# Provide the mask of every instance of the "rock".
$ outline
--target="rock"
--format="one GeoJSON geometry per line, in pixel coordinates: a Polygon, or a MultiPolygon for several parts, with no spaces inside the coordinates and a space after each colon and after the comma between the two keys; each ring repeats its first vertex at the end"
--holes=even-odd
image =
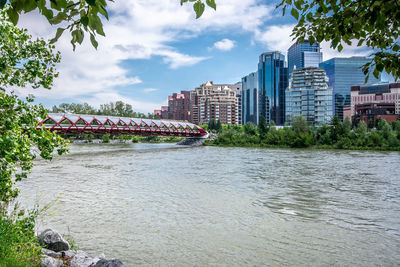
{"type": "Polygon", "coordinates": [[[92,266],[95,267],[122,267],[124,266],[122,262],[120,260],[116,259],[108,260],[104,259],[100,259],[97,263],[92,266]]]}
{"type": "Polygon", "coordinates": [[[96,263],[93,259],[88,256],[84,251],[78,250],[77,252],[76,250],[76,255],[74,256],[70,262],[70,266],[73,267],[87,267],[92,265],[96,263]]]}
{"type": "Polygon", "coordinates": [[[66,251],[61,252],[63,258],[65,259],[69,259],[73,258],[76,254],[76,251],[70,250],[66,251]]]}
{"type": "Polygon", "coordinates": [[[61,260],[55,259],[51,257],[47,256],[43,256],[42,259],[41,266],[44,267],[59,267],[63,266],[63,261],[61,260]]]}
{"type": "Polygon", "coordinates": [[[48,249],[55,251],[55,252],[66,251],[70,249],[70,246],[68,242],[62,238],[62,237],[59,233],[54,231],[50,229],[46,229],[38,236],[39,242],[40,244],[44,246],[48,249]]]}
{"type": "Polygon", "coordinates": [[[42,254],[52,257],[62,257],[62,253],[60,252],[55,252],[51,250],[44,248],[41,249],[42,254]]]}

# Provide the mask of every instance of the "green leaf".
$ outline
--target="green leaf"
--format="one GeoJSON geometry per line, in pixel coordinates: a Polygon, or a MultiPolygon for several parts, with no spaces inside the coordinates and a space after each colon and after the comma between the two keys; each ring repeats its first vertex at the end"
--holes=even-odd
{"type": "Polygon", "coordinates": [[[107,10],[103,7],[99,8],[99,13],[102,14],[108,21],[109,18],[107,10]]]}
{"type": "Polygon", "coordinates": [[[3,9],[7,1],[8,0],[0,0],[0,9],[3,9]]]}
{"type": "Polygon", "coordinates": [[[382,72],[384,68],[384,64],[383,63],[379,63],[376,65],[376,69],[380,72],[382,72]]]}
{"type": "Polygon", "coordinates": [[[66,28],[58,28],[56,32],[56,34],[54,38],[50,40],[50,42],[51,44],[56,42],[63,33],[65,29],[66,28]]]}
{"type": "Polygon", "coordinates": [[[378,69],[376,67],[373,72],[373,74],[376,79],[379,79],[379,75],[380,73],[378,69]]]}
{"type": "Polygon", "coordinates": [[[90,40],[93,46],[93,48],[94,46],[96,50],[98,46],[98,43],[95,38],[95,37],[91,32],[90,34],[90,40]]]}
{"type": "Polygon", "coordinates": [[[343,49],[343,45],[341,44],[339,44],[337,48],[340,53],[343,49]]]}
{"type": "Polygon", "coordinates": [[[200,18],[203,13],[205,9],[205,4],[203,3],[199,0],[193,5],[194,10],[196,14],[196,19],[200,18]]]}
{"type": "Polygon", "coordinates": [[[15,25],[18,23],[19,16],[17,12],[12,8],[9,8],[7,11],[8,16],[12,23],[15,25]]]}
{"type": "Polygon", "coordinates": [[[89,19],[88,16],[84,16],[82,18],[81,16],[80,22],[83,24],[81,25],[88,26],[89,19]]]}
{"type": "Polygon", "coordinates": [[[28,0],[24,2],[24,4],[22,8],[25,12],[25,13],[29,12],[33,10],[37,7],[37,4],[35,0],[28,0]]]}
{"type": "Polygon", "coordinates": [[[84,0],[91,6],[95,6],[96,4],[96,0],[84,0]]]}
{"type": "Polygon", "coordinates": [[[299,18],[299,13],[297,9],[293,8],[292,7],[291,14],[294,18],[296,18],[297,21],[299,18]]]}
{"type": "Polygon", "coordinates": [[[182,3],[188,2],[188,0],[181,0],[180,3],[182,5],[184,4],[182,3]]]}
{"type": "Polygon", "coordinates": [[[214,9],[215,11],[216,9],[216,5],[215,0],[206,0],[207,5],[214,9]]]}
{"type": "Polygon", "coordinates": [[[50,21],[53,17],[53,11],[51,9],[47,9],[45,6],[42,10],[42,14],[50,21]]]}
{"type": "Polygon", "coordinates": [[[52,24],[58,24],[67,19],[67,15],[63,12],[59,12],[59,13],[48,21],[52,24]]]}

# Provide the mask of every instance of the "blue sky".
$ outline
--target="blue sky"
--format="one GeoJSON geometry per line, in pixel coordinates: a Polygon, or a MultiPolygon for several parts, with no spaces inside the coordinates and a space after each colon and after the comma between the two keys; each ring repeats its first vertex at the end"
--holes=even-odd
{"type": "MultiPolygon", "coordinates": [[[[23,88],[16,91],[21,95],[33,93],[39,102],[48,107],[64,102],[87,103],[95,106],[112,101],[120,100],[132,104],[136,111],[150,112],[166,103],[168,95],[183,90],[191,90],[210,79],[216,83],[232,83],[239,82],[243,76],[256,70],[259,55],[264,52],[278,50],[285,53],[292,43],[290,34],[295,22],[289,14],[282,18],[281,10],[275,10],[276,2],[261,0],[216,0],[217,11],[208,8],[200,19],[196,20],[191,4],[180,6],[179,0],[117,0],[109,6],[111,15],[109,21],[104,21],[105,38],[99,37],[99,49],[95,50],[87,39],[73,53],[69,34],[62,36],[56,45],[64,57],[58,67],[60,74],[52,90],[23,88]]],[[[22,16],[18,26],[28,28],[33,35],[48,38],[53,37],[56,28],[52,27],[37,13],[29,13],[22,16]]],[[[346,47],[342,53],[331,50],[328,43],[322,43],[324,60],[337,56],[367,55],[371,52],[366,48],[346,47]]]]}

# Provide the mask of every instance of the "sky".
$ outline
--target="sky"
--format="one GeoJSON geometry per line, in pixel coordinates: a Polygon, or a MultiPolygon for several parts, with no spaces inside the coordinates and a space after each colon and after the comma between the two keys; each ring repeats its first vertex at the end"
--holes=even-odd
{"type": "MultiPolygon", "coordinates": [[[[70,41],[71,37],[66,31],[56,44],[56,48],[61,52],[62,59],[57,68],[59,75],[51,90],[24,88],[16,89],[17,94],[22,96],[33,94],[38,102],[49,108],[60,103],[88,103],[96,108],[101,104],[119,100],[132,105],[135,111],[147,113],[166,105],[168,95],[183,90],[191,90],[208,81],[216,83],[237,83],[243,77],[257,69],[258,58],[261,53],[271,51],[280,51],[286,54],[287,50],[293,42],[290,35],[296,21],[290,15],[282,16],[282,9],[275,9],[276,2],[261,0],[216,0],[218,10],[207,8],[202,17],[197,21],[191,4],[181,6],[179,0],[117,0],[113,3],[109,2],[109,20],[102,20],[106,37],[98,36],[99,45],[97,50],[92,47],[87,34],[83,43],[73,51],[70,41]]],[[[27,28],[33,36],[48,39],[54,37],[57,27],[52,27],[38,12],[31,12],[21,16],[17,26],[27,28]]],[[[328,43],[322,43],[323,61],[335,57],[363,56],[370,55],[371,51],[365,47],[345,46],[344,50],[340,53],[331,49],[328,43]]]]}

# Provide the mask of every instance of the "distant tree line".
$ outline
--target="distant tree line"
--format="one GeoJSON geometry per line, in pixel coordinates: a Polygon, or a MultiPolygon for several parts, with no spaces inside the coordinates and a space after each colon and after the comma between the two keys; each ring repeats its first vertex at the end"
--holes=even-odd
{"type": "Polygon", "coordinates": [[[121,101],[117,101],[115,102],[111,102],[107,104],[101,104],[99,109],[94,108],[87,103],[80,104],[78,103],[73,103],[69,104],[67,103],[63,103],[57,106],[53,106],[51,112],[56,113],[68,113],[79,114],[102,115],[124,117],[142,118],[155,119],[154,114],[149,113],[146,115],[143,113],[133,111],[132,105],[125,103],[121,101]]]}
{"type": "Polygon", "coordinates": [[[353,149],[392,150],[400,150],[400,121],[396,121],[389,123],[382,119],[378,119],[373,128],[368,128],[365,122],[360,122],[353,125],[347,118],[343,123],[335,116],[329,125],[315,126],[309,125],[304,117],[299,116],[293,119],[291,127],[287,126],[277,129],[274,123],[267,124],[262,116],[258,126],[251,123],[242,126],[234,125],[223,125],[219,131],[218,138],[212,141],[207,141],[206,144],[210,145],[252,147],[273,147],[302,148],[313,147],[320,148],[353,149]]]}

